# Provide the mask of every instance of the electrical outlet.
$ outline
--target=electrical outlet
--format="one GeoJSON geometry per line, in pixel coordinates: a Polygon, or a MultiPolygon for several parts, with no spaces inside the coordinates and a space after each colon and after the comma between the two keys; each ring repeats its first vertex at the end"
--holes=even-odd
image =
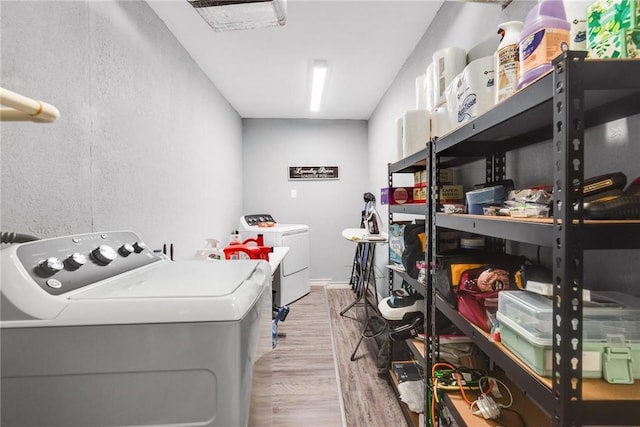
{"type": "Polygon", "coordinates": [[[297,198],[297,190],[295,189],[291,189],[290,196],[291,194],[291,198],[297,198]]]}

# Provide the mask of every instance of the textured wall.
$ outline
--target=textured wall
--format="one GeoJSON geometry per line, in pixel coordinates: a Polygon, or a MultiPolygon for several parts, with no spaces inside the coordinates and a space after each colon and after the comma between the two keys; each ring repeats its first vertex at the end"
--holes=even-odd
{"type": "Polygon", "coordinates": [[[341,237],[341,232],[344,228],[359,227],[360,213],[364,206],[363,193],[370,192],[377,194],[379,190],[367,187],[367,123],[363,121],[337,120],[281,120],[243,119],[245,172],[244,209],[246,214],[271,213],[278,222],[308,224],[310,228],[311,258],[310,275],[311,279],[331,279],[335,281],[348,281],[351,269],[355,246],[341,237]],[[340,180],[304,181],[288,181],[288,166],[301,166],[316,165],[339,166],[340,180]],[[291,198],[291,190],[296,190],[297,198],[291,198]]]}
{"type": "Polygon", "coordinates": [[[208,237],[227,238],[230,229],[236,226],[242,205],[242,124],[240,118],[144,1],[94,1],[36,2],[2,1],[2,87],[51,103],[61,111],[61,118],[53,124],[2,122],[2,229],[39,235],[43,237],[102,230],[131,229],[137,232],[155,249],[165,242],[175,244],[176,258],[190,258],[208,237]]]}

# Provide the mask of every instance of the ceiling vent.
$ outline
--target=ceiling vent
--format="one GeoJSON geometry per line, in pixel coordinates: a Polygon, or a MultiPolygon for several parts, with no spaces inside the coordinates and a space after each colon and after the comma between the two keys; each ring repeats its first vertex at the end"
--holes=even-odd
{"type": "Polygon", "coordinates": [[[216,31],[243,30],[285,25],[286,20],[286,0],[228,0],[224,1],[206,0],[187,0],[210,26],[216,31]]]}

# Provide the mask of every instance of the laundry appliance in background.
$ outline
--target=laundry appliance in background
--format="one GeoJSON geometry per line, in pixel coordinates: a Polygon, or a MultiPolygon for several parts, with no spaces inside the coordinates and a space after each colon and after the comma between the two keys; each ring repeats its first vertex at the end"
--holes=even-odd
{"type": "Polygon", "coordinates": [[[280,273],[275,275],[273,279],[274,303],[279,306],[283,306],[297,300],[310,292],[309,276],[310,256],[309,231],[308,225],[298,224],[278,224],[270,214],[254,214],[240,217],[239,231],[243,239],[255,237],[259,234],[263,235],[265,245],[275,247],[289,247],[289,251],[280,266],[280,273]]]}
{"type": "Polygon", "coordinates": [[[149,250],[134,232],[106,232],[61,237],[11,245],[0,251],[1,271],[1,425],[6,426],[179,426],[245,426],[249,424],[252,394],[269,396],[271,333],[271,268],[265,260],[249,260],[209,262],[205,260],[173,262],[149,250]],[[260,390],[255,383],[257,366],[263,366],[265,374],[260,378],[266,390],[260,390]]]}

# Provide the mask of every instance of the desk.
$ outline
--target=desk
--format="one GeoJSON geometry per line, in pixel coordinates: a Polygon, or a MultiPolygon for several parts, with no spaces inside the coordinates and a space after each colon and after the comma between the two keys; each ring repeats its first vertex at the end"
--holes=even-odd
{"type": "Polygon", "coordinates": [[[364,326],[359,340],[351,356],[351,361],[355,360],[357,351],[364,338],[373,338],[379,334],[372,330],[370,322],[372,318],[368,311],[369,305],[373,310],[374,315],[378,313],[378,301],[374,270],[375,250],[377,243],[386,243],[388,239],[388,235],[383,233],[379,235],[367,235],[365,229],[348,228],[342,231],[342,237],[357,244],[354,258],[350,282],[351,286],[355,293],[355,300],[340,312],[341,317],[349,310],[358,305],[364,306],[366,322],[364,326]],[[370,302],[367,295],[371,291],[370,286],[374,287],[372,290],[376,302],[375,305],[370,302]]]}

